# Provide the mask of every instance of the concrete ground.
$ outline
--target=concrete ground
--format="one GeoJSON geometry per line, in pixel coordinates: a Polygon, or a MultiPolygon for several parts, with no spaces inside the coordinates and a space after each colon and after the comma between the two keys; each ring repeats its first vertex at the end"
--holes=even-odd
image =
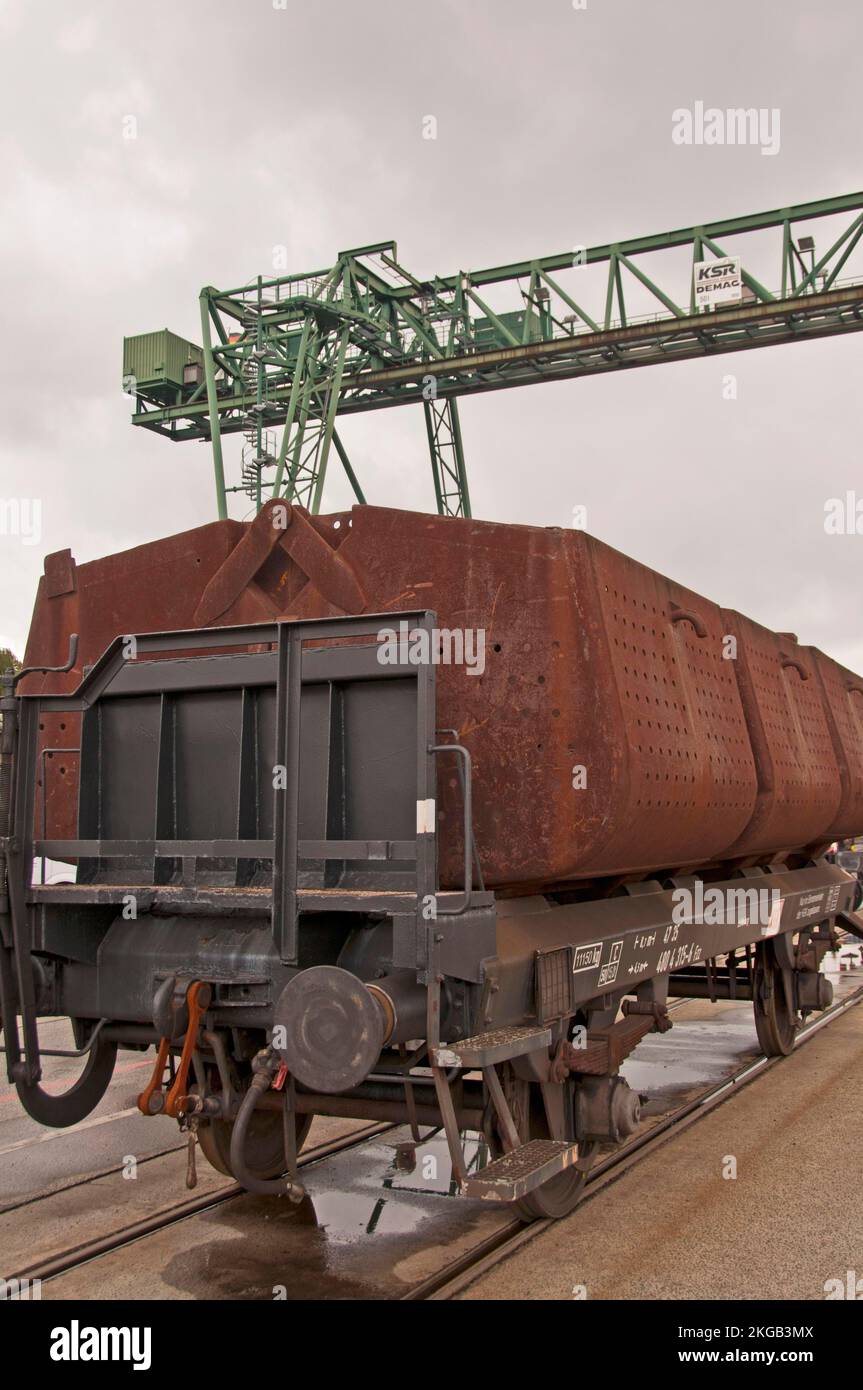
{"type": "Polygon", "coordinates": [[[683,1133],[676,1134],[643,1161],[465,1290],[462,1297],[470,1300],[671,1299],[824,1299],[826,1280],[846,1280],[850,1269],[863,1276],[863,1195],[860,1182],[860,1157],[863,1150],[863,1008],[861,1004],[836,1020],[787,1059],[758,1078],[683,1133]]]}
{"type": "MultiPolygon", "coordinates": [[[[469,1299],[571,1299],[578,1287],[594,1298],[823,1298],[825,1280],[863,1271],[863,1224],[856,1172],[863,1135],[863,1004],[836,1020],[794,1054],[660,1148],[557,1224],[464,1291],[469,1299]]],[[[402,1128],[306,1170],[309,1198],[297,1209],[244,1195],[45,1283],[43,1298],[270,1299],[279,1285],[288,1299],[391,1299],[443,1268],[512,1218],[508,1209],[456,1198],[443,1139],[424,1140],[407,1170],[398,1160],[399,1145],[409,1134],[402,1128]]],[[[8,1087],[0,1087],[0,1275],[12,1275],[61,1250],[98,1238],[185,1200],[185,1152],[173,1121],[143,1118],[133,1107],[153,1060],[124,1052],[110,1090],[95,1114],[71,1131],[46,1131],[23,1114],[8,1087]]],[[[645,1127],[742,1067],[757,1051],[751,1005],[677,1002],[671,1033],[647,1037],[624,1066],[631,1086],[649,1095],[645,1127]]],[[[314,1145],[356,1127],[358,1122],[318,1119],[308,1141],[314,1145]]],[[[64,1089],[81,1063],[47,1060],[48,1088],[64,1089]]],[[[199,1158],[199,1192],[217,1192],[227,1182],[199,1158]]],[[[45,1046],[67,1046],[67,1024],[43,1022],[45,1046]]],[[[862,971],[841,978],[841,993],[859,985],[862,971]]]]}

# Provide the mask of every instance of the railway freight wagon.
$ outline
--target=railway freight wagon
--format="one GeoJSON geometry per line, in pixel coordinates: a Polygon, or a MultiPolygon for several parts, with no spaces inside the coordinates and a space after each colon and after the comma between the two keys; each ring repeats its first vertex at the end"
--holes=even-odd
{"type": "Polygon", "coordinates": [[[157,1049],[152,1075],[137,1101],[143,1114],[175,1117],[216,1167],[255,1192],[302,1196],[296,1157],[315,1113],[444,1128],[457,1187],[471,1197],[518,1202],[526,1215],[562,1216],[576,1203],[599,1145],[624,1140],[639,1124],[639,1102],[619,1067],[647,1032],[670,1028],[669,995],[752,1000],[762,1049],[787,1054],[803,1016],[831,1002],[819,965],[841,926],[863,936],[855,880],[822,857],[832,841],[863,830],[863,682],[816,650],[725,610],[578,531],[510,526],[368,508],[317,518],[281,502],[268,504],[252,524],[217,523],[79,567],[67,551],[47,557],[22,675],[5,678],[1,810],[7,896],[2,900],[2,1004],[8,1072],[28,1113],[50,1126],[79,1122],[105,1094],[118,1048],[157,1049]],[[69,1016],[83,1070],[66,1094],[50,1095],[40,1083],[39,1015],[69,1016]],[[462,1136],[483,1133],[491,1162],[468,1174],[462,1136]],[[41,883],[45,859],[75,864],[74,883],[41,883]]]}

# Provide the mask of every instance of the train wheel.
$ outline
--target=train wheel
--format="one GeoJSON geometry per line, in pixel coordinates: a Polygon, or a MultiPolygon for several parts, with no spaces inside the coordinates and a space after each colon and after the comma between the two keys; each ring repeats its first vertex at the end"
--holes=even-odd
{"type": "MultiPolygon", "coordinates": [[[[520,1215],[527,1221],[542,1219],[559,1219],[571,1213],[580,1201],[587,1181],[588,1173],[599,1147],[597,1143],[579,1144],[578,1167],[572,1166],[529,1194],[516,1204],[520,1215]]],[[[539,1085],[530,1085],[530,1091],[538,1094],[531,1097],[531,1109],[530,1138],[550,1138],[549,1131],[539,1085]]]]}
{"type": "MultiPolygon", "coordinates": [[[[246,1156],[249,1169],[256,1178],[269,1179],[279,1177],[285,1170],[283,1128],[282,1113],[274,1110],[260,1110],[255,1112],[250,1124],[246,1156]]],[[[202,1122],[198,1130],[198,1140],[203,1154],[213,1168],[227,1176],[234,1177],[230,1164],[230,1151],[233,1123],[217,1119],[202,1122]]],[[[296,1115],[297,1129],[296,1142],[298,1152],[307,1137],[313,1116],[309,1115],[296,1115]]]]}
{"type": "MultiPolygon", "coordinates": [[[[518,1213],[526,1222],[541,1219],[559,1219],[573,1212],[582,1197],[589,1170],[599,1148],[597,1143],[586,1143],[579,1146],[578,1167],[571,1167],[548,1181],[515,1204],[518,1213]]],[[[550,1138],[549,1129],[540,1084],[518,1080],[507,1066],[503,1078],[504,1088],[522,1141],[550,1138]]],[[[574,1084],[570,1081],[562,1083],[568,1087],[574,1084]]]]}
{"type": "Polygon", "coordinates": [[[770,943],[762,942],[756,948],[756,960],[753,975],[753,995],[755,1023],[759,1044],[767,1056],[789,1055],[793,1051],[796,1033],[800,1022],[798,1015],[788,1008],[782,978],[782,972],[777,966],[769,949],[770,943]]]}
{"type": "Polygon", "coordinates": [[[578,1160],[582,1167],[571,1167],[516,1203],[519,1213],[526,1222],[541,1219],[559,1219],[571,1213],[579,1203],[588,1177],[587,1168],[592,1164],[598,1145],[594,1143],[580,1144],[578,1160]]]}

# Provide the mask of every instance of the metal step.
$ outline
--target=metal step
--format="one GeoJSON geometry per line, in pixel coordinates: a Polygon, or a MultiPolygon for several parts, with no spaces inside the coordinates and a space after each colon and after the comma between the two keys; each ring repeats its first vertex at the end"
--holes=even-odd
{"type": "Polygon", "coordinates": [[[520,1199],[575,1163],[579,1145],[567,1141],[535,1139],[528,1142],[497,1159],[476,1174],[469,1175],[463,1189],[464,1196],[486,1200],[510,1202],[520,1199]]]}
{"type": "Polygon", "coordinates": [[[442,1045],[433,1050],[433,1064],[442,1067],[483,1068],[551,1045],[551,1033],[549,1028],[540,1026],[500,1028],[462,1040],[442,1045]]]}

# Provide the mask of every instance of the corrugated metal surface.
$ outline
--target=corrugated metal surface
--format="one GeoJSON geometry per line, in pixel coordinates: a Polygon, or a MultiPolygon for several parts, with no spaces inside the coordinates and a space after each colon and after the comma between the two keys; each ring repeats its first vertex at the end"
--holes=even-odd
{"type": "MultiPolygon", "coordinates": [[[[516,310],[500,313],[497,317],[518,342],[525,341],[525,317],[527,312],[527,341],[535,341],[542,337],[540,317],[533,311],[516,310]]],[[[496,345],[505,347],[510,345],[509,341],[490,317],[479,317],[473,321],[474,336],[478,347],[488,347],[496,345]]]]}
{"type": "Polygon", "coordinates": [[[188,362],[203,363],[203,354],[200,348],[167,330],[162,330],[124,338],[123,369],[124,377],[133,376],[141,385],[160,384],[183,385],[183,367],[188,362]]]}

